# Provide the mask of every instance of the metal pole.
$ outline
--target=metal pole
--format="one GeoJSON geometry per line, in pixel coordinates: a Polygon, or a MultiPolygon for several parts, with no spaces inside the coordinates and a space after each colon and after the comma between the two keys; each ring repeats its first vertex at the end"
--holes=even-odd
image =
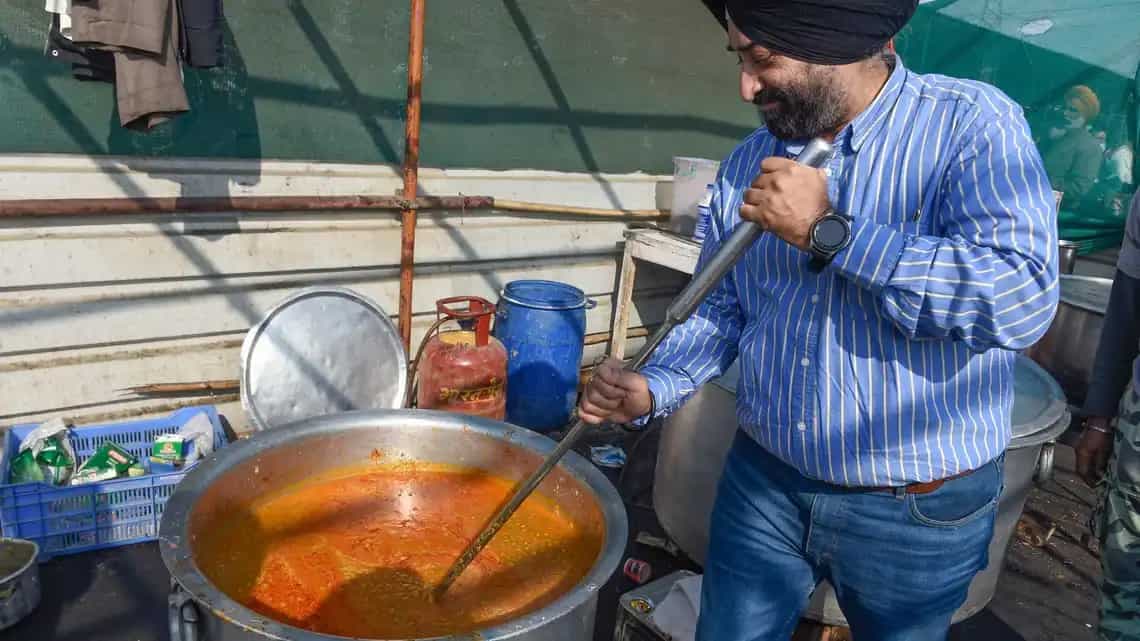
{"type": "Polygon", "coordinates": [[[301,196],[207,196],[86,198],[0,200],[0,218],[21,217],[124,216],[159,214],[251,212],[287,212],[300,211],[318,213],[381,210],[401,211],[411,207],[422,209],[468,210],[484,210],[496,208],[494,199],[488,196],[422,196],[410,201],[400,196],[319,196],[305,195],[301,196]]]}
{"type": "Polygon", "coordinates": [[[0,218],[23,217],[122,216],[157,214],[301,211],[319,213],[360,210],[447,210],[451,211],[494,210],[527,214],[630,219],[667,220],[670,214],[667,210],[635,210],[590,208],[566,205],[495,199],[489,196],[422,196],[407,200],[402,196],[357,195],[347,196],[290,196],[268,195],[264,196],[203,196],[34,199],[0,200],[0,218]]]}
{"type": "MultiPolygon", "coordinates": [[[[414,200],[417,194],[420,142],[421,96],[425,0],[411,0],[408,58],[407,64],[408,72],[405,138],[403,172],[404,184],[403,195],[406,200],[414,200]]],[[[413,303],[413,277],[417,210],[413,207],[402,210],[401,257],[399,303],[399,327],[405,350],[410,350],[413,303]]]]}
{"type": "MultiPolygon", "coordinates": [[[[628,368],[635,372],[644,366],[653,352],[674,327],[688,319],[701,303],[763,232],[761,226],[749,221],[741,221],[713,256],[667,308],[665,321],[652,336],[628,368]]],[[[509,499],[495,514],[455,561],[442,581],[433,591],[433,598],[440,598],[526,499],[539,485],[563,456],[573,447],[590,425],[579,419],[536,470],[518,485],[509,499]]],[[[796,159],[799,163],[818,168],[823,167],[831,157],[833,150],[831,145],[822,139],[815,139],[808,144],[796,159]]]]}

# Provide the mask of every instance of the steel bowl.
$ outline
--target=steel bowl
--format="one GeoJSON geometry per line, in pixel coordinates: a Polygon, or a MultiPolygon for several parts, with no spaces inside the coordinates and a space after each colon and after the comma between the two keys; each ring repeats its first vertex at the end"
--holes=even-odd
{"type": "MultiPolygon", "coordinates": [[[[264,494],[339,467],[366,464],[377,449],[387,458],[449,464],[488,471],[513,481],[527,476],[556,445],[550,438],[505,423],[479,417],[421,410],[375,410],[323,416],[265,431],[221,449],[189,472],[166,504],[160,528],[160,550],[173,579],[170,610],[173,640],[245,641],[271,639],[330,641],[341,637],[314,632],[268,618],[249,609],[218,589],[196,565],[193,542],[196,533],[210,527],[211,519],[224,517],[228,506],[245,504],[264,494]]],[[[592,636],[598,590],[614,574],[623,554],[627,536],[627,519],[620,496],[605,476],[582,457],[569,452],[538,490],[555,501],[568,516],[580,522],[591,519],[604,529],[602,548],[591,570],[576,586],[546,606],[498,625],[445,639],[524,640],[584,639],[592,636]]]]}
{"type": "Polygon", "coordinates": [[[41,600],[41,591],[37,561],[39,547],[34,541],[11,538],[0,538],[0,631],[10,627],[23,619],[35,609],[41,600]]]}

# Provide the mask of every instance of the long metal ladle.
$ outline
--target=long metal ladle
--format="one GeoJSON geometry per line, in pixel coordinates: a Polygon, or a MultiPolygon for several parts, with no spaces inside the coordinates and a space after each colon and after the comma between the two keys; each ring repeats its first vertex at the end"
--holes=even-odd
{"type": "MultiPolygon", "coordinates": [[[[675,327],[687,320],[713,289],[764,231],[760,226],[750,221],[743,221],[735,227],[732,233],[708,262],[673,301],[667,309],[663,323],[652,336],[627,369],[637,371],[645,365],[654,351],[675,327]]],[[[438,600],[498,532],[524,501],[539,485],[559,461],[575,444],[590,425],[579,419],[537,469],[519,485],[512,496],[487,523],[479,534],[455,561],[441,582],[431,595],[438,600]]],[[[811,140],[796,158],[797,163],[817,168],[824,166],[833,153],[832,145],[819,138],[811,140]]]]}

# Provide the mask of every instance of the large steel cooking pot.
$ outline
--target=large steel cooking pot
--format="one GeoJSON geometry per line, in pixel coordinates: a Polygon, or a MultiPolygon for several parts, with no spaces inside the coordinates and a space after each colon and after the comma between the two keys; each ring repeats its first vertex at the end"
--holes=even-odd
{"type": "MultiPolygon", "coordinates": [[[[368,463],[372,450],[384,451],[385,456],[486,470],[510,480],[527,476],[555,444],[544,436],[489,419],[421,410],[373,410],[320,417],[265,431],[222,449],[189,472],[166,504],[160,530],[160,550],[174,583],[170,604],[172,638],[176,641],[263,641],[268,638],[301,641],[332,641],[341,637],[317,633],[272,620],[250,610],[217,589],[196,565],[191,542],[197,528],[210,526],[201,515],[217,514],[217,506],[247,501],[334,468],[368,463]]],[[[605,533],[601,551],[591,570],[574,588],[546,606],[505,623],[447,639],[573,640],[590,638],[593,631],[598,589],[611,577],[622,557],[627,537],[627,522],[623,504],[613,485],[589,463],[571,451],[539,488],[573,518],[601,513],[605,533]]]]}
{"type": "MultiPolygon", "coordinates": [[[[655,509],[663,527],[683,551],[696,561],[703,564],[709,539],[709,520],[723,463],[737,429],[736,406],[737,371],[735,364],[725,376],[702,387],[686,405],[665,422],[657,461],[653,496],[655,509]]],[[[1034,481],[1049,477],[1052,467],[1052,442],[1069,424],[1069,416],[1060,387],[1045,371],[1025,357],[1018,357],[1015,369],[1015,401],[1013,411],[1013,439],[1005,458],[1005,489],[1000,497],[994,533],[989,549],[989,566],[972,581],[966,603],[954,614],[954,622],[968,618],[984,608],[993,597],[1007,547],[1034,481]]],[[[831,625],[847,625],[830,586],[825,582],[815,590],[804,616],[831,625]]]]}
{"type": "Polygon", "coordinates": [[[1112,284],[1112,279],[1084,276],[1060,275],[1060,301],[1055,318],[1046,333],[1040,341],[1027,350],[1026,354],[1057,379],[1069,400],[1074,403],[1081,403],[1085,398],[1102,329],[1112,284]]]}

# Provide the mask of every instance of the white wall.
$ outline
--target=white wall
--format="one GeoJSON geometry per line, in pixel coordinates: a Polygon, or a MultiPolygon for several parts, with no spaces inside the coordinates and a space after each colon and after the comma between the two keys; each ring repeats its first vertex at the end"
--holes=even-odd
{"type": "MultiPolygon", "coordinates": [[[[197,399],[141,399],[118,391],[132,385],[237,378],[239,346],[246,330],[272,305],[298,288],[315,285],[346,286],[373,298],[393,316],[397,313],[400,226],[396,213],[373,212],[362,214],[324,213],[236,214],[0,220],[0,426],[62,415],[77,421],[143,411],[164,411],[168,406],[197,399]]],[[[600,303],[588,316],[588,333],[608,330],[625,221],[443,211],[420,214],[415,287],[416,341],[434,317],[434,300],[451,295],[479,295],[494,300],[502,284],[518,278],[549,278],[577,285],[600,303]]],[[[382,166],[219,161],[148,161],[60,156],[0,157],[0,199],[148,196],[397,194],[401,183],[396,170],[382,166]]],[[[477,195],[587,207],[649,209],[667,203],[667,178],[643,175],[597,176],[534,172],[424,171],[420,174],[424,193],[477,195]]],[[[648,266],[640,268],[631,327],[659,321],[665,305],[683,282],[681,275],[648,266]]],[[[222,409],[239,430],[246,424],[237,403],[226,402],[222,409]]],[[[608,345],[588,346],[585,361],[593,361],[608,345]]]]}

